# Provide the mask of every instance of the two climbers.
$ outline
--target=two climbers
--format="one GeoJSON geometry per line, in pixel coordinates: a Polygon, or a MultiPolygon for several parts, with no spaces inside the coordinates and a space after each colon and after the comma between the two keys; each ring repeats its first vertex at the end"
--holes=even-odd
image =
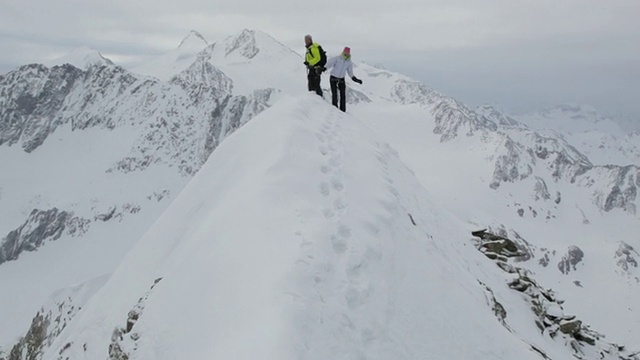
{"type": "Polygon", "coordinates": [[[345,47],[340,55],[332,58],[327,62],[326,54],[322,47],[313,41],[311,35],[305,35],[306,54],[304,63],[307,67],[308,91],[315,91],[318,95],[323,96],[321,85],[321,73],[331,67],[330,84],[332,96],[332,104],[337,107],[342,111],[346,111],[346,89],[345,76],[347,73],[354,82],[362,84],[362,81],[353,75],[353,66],[349,47],[345,47]]]}

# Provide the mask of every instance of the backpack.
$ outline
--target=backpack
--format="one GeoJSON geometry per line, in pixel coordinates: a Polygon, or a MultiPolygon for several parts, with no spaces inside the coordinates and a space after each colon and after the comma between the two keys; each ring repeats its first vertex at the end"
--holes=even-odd
{"type": "Polygon", "coordinates": [[[315,65],[323,67],[326,65],[327,61],[327,57],[326,53],[320,45],[318,45],[318,48],[320,56],[320,61],[315,65]]]}

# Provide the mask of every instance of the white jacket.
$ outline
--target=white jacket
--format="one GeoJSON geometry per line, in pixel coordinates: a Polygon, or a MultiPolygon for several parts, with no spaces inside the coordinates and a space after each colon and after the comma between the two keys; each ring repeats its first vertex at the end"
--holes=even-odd
{"type": "Polygon", "coordinates": [[[346,73],[348,73],[349,77],[353,77],[353,65],[351,59],[346,59],[341,55],[332,58],[328,60],[325,66],[327,69],[331,68],[330,75],[337,78],[344,78],[346,73]]]}

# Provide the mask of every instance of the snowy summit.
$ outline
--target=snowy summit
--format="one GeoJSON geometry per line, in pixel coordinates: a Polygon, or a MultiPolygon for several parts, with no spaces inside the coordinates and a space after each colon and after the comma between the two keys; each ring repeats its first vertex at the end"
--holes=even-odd
{"type": "Polygon", "coordinates": [[[99,52],[86,46],[83,46],[75,49],[66,55],[47,62],[49,66],[68,64],[75,66],[82,69],[86,69],[92,66],[115,65],[111,60],[106,58],[99,52]]]}

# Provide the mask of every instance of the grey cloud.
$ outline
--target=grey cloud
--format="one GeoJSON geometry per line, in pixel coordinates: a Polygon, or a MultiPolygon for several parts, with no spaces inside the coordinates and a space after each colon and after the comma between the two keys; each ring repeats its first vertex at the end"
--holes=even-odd
{"type": "Polygon", "coordinates": [[[176,47],[190,29],[200,31],[210,42],[247,28],[263,30],[294,49],[302,49],[302,36],[309,32],[331,53],[349,44],[358,59],[385,63],[390,67],[417,77],[434,87],[471,102],[505,102],[531,105],[582,98],[589,100],[598,97],[614,107],[634,108],[625,91],[637,91],[638,75],[635,69],[640,51],[640,24],[636,18],[640,11],[639,0],[547,0],[525,1],[501,0],[398,0],[391,2],[328,0],[318,3],[283,0],[266,1],[250,0],[225,1],[197,0],[174,1],[158,0],[116,1],[44,0],[3,1],[0,10],[0,72],[5,72],[19,64],[50,59],[84,44],[126,64],[145,60],[176,47]],[[589,95],[585,89],[593,88],[589,95]]]}
{"type": "MultiPolygon", "coordinates": [[[[516,44],[506,44],[493,47],[410,53],[398,53],[393,56],[382,56],[375,60],[388,64],[422,81],[433,88],[473,105],[488,103],[517,112],[532,111],[566,102],[574,102],[592,105],[608,115],[632,114],[640,121],[640,104],[634,99],[640,92],[640,52],[633,51],[633,45],[621,40],[617,45],[603,39],[588,42],[566,38],[561,41],[549,42],[523,41],[516,44]],[[629,50],[613,52],[619,47],[629,50]]],[[[366,56],[376,57],[373,53],[366,56]]]]}

